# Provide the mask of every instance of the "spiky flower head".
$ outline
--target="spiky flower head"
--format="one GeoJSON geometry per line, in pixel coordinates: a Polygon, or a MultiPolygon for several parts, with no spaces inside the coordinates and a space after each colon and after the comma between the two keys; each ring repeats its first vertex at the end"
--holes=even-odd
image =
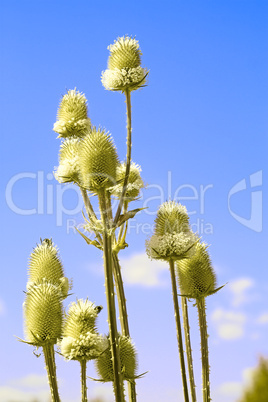
{"type": "Polygon", "coordinates": [[[30,256],[28,266],[28,274],[29,280],[27,286],[28,291],[32,286],[41,282],[44,280],[60,287],[62,291],[62,296],[66,298],[70,287],[68,279],[64,275],[63,266],[61,260],[59,256],[57,247],[53,243],[51,239],[44,239],[33,251],[30,256]]]}
{"type": "Polygon", "coordinates": [[[110,52],[110,55],[108,59],[108,69],[102,72],[102,78],[101,76],[102,83],[106,89],[123,91],[127,90],[134,90],[144,85],[148,71],[141,67],[141,52],[138,41],[128,36],[120,37],[111,45],[107,47],[110,52]]]}
{"type": "Polygon", "coordinates": [[[149,240],[146,241],[146,252],[150,259],[170,260],[168,259],[178,260],[189,255],[193,246],[198,239],[198,237],[191,231],[189,223],[189,218],[185,207],[173,201],[169,201],[162,204],[159,209],[155,221],[155,229],[154,233],[149,240]]]}
{"type": "Polygon", "coordinates": [[[57,117],[58,119],[54,125],[53,130],[59,134],[59,137],[65,138],[70,137],[83,137],[89,130],[91,125],[88,117],[87,104],[86,96],[75,89],[73,90],[69,90],[62,98],[58,111],[57,117]]]}
{"type": "Polygon", "coordinates": [[[214,270],[212,266],[211,260],[207,250],[208,246],[203,242],[198,242],[193,249],[193,255],[189,258],[187,258],[177,262],[177,269],[178,279],[181,291],[181,295],[182,294],[195,299],[202,298],[214,293],[215,293],[216,289],[216,276],[214,270]]]}
{"type": "Polygon", "coordinates": [[[66,359],[71,360],[90,360],[95,358],[107,347],[105,339],[96,332],[96,319],[99,312],[101,311],[102,307],[97,306],[88,300],[79,299],[75,304],[75,302],[71,303],[68,311],[64,318],[63,337],[60,343],[61,352],[66,359]]]}
{"type": "Polygon", "coordinates": [[[80,175],[79,158],[79,148],[80,140],[77,138],[68,138],[61,144],[59,156],[59,165],[56,170],[54,174],[56,179],[61,183],[66,183],[73,182],[77,183],[81,181],[80,175]]]}
{"type": "MultiPolygon", "coordinates": [[[[126,193],[125,196],[125,200],[129,202],[134,200],[139,196],[140,189],[144,187],[144,183],[142,179],[140,174],[141,170],[141,167],[133,162],[131,162],[126,193]]],[[[126,163],[124,162],[117,167],[116,174],[116,178],[117,184],[109,189],[111,193],[117,198],[120,199],[122,193],[126,170],[126,163]]]]}
{"type": "Polygon", "coordinates": [[[116,183],[116,169],[119,163],[118,158],[117,151],[112,139],[111,135],[100,129],[93,128],[92,132],[85,137],[81,143],[80,148],[80,169],[84,186],[86,188],[96,193],[103,189],[110,187],[116,183]]]}
{"type": "MultiPolygon", "coordinates": [[[[136,378],[137,366],[137,354],[134,346],[130,338],[123,336],[119,336],[118,343],[119,341],[119,349],[121,365],[121,371],[123,380],[132,380],[136,378]]],[[[103,353],[96,359],[96,369],[100,377],[102,382],[109,382],[114,380],[112,357],[109,338],[107,335],[107,347],[103,353]]]]}
{"type": "Polygon", "coordinates": [[[50,343],[55,344],[60,337],[62,332],[62,325],[63,315],[61,291],[59,287],[44,280],[40,283],[32,286],[26,294],[26,299],[24,305],[25,334],[27,341],[37,346],[42,346],[46,343],[50,343]]]}

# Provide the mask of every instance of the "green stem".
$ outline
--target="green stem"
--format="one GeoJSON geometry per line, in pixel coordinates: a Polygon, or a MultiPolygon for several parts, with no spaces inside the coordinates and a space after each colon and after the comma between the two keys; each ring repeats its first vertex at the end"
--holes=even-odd
{"type": "Polygon", "coordinates": [[[179,305],[178,303],[177,288],[175,275],[174,262],[171,258],[169,261],[171,278],[172,289],[173,297],[174,309],[177,332],[177,336],[179,353],[180,358],[181,370],[183,389],[185,402],[189,402],[188,390],[185,365],[184,357],[183,342],[181,326],[180,320],[179,305]]]}
{"type": "Polygon", "coordinates": [[[86,376],[86,368],[87,362],[86,360],[82,360],[80,361],[81,369],[81,388],[82,398],[82,402],[88,402],[87,393],[86,376]]]}
{"type": "MultiPolygon", "coordinates": [[[[97,220],[97,218],[91,203],[86,190],[84,188],[80,187],[80,188],[84,203],[87,214],[90,221],[90,222],[94,224],[97,220]]],[[[99,233],[95,232],[96,237],[101,245],[102,245],[102,239],[99,233]]]]}
{"type": "MultiPolygon", "coordinates": [[[[129,328],[126,301],[124,290],[120,264],[117,253],[113,253],[113,259],[114,275],[119,309],[119,315],[121,327],[122,335],[130,337],[130,333],[129,328]]],[[[136,394],[136,385],[134,380],[128,383],[128,391],[131,402],[136,402],[137,399],[136,394]]]]}
{"type": "Polygon", "coordinates": [[[190,328],[188,314],[187,300],[185,296],[181,296],[182,309],[183,319],[184,332],[185,336],[186,352],[188,365],[188,369],[190,385],[192,402],[196,402],[196,394],[195,387],[196,387],[194,379],[193,363],[191,346],[190,335],[190,328]]]}
{"type": "Polygon", "coordinates": [[[202,366],[203,391],[203,402],[211,402],[210,393],[209,369],[208,346],[208,335],[207,328],[206,313],[206,309],[205,298],[197,299],[197,305],[199,318],[199,322],[201,341],[202,366]]]}
{"type": "Polygon", "coordinates": [[[114,220],[113,225],[115,226],[120,216],[124,201],[125,194],[127,189],[127,186],[129,175],[131,160],[131,148],[132,144],[131,135],[132,131],[131,120],[131,99],[130,92],[127,88],[125,91],[126,100],[127,112],[127,145],[126,166],[126,171],[124,180],[122,193],[120,199],[117,211],[114,220]]]}
{"type": "Polygon", "coordinates": [[[58,389],[56,373],[56,368],[54,354],[54,345],[49,343],[43,346],[43,350],[45,361],[46,368],[51,392],[52,401],[55,402],[60,402],[60,399],[58,389]]]}
{"type": "Polygon", "coordinates": [[[113,365],[114,379],[114,390],[116,402],[125,402],[124,395],[123,384],[121,372],[121,368],[119,348],[116,315],[113,275],[112,268],[113,270],[112,253],[112,240],[111,236],[108,232],[109,228],[109,220],[107,212],[106,194],[104,189],[104,191],[98,193],[99,198],[101,215],[104,227],[103,240],[104,263],[105,277],[105,282],[107,305],[108,314],[109,332],[113,365]]]}

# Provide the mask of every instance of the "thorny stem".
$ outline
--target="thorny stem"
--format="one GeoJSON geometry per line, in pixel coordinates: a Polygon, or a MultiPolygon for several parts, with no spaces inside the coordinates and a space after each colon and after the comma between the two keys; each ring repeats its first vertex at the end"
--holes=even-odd
{"type": "Polygon", "coordinates": [[[52,400],[54,402],[60,402],[60,399],[58,389],[56,373],[56,368],[54,354],[54,349],[53,344],[47,343],[49,344],[47,344],[43,346],[43,350],[45,361],[46,369],[47,371],[50,388],[52,400]]]}
{"type": "Polygon", "coordinates": [[[81,361],[80,359],[81,371],[81,388],[82,398],[82,402],[88,402],[87,393],[86,376],[86,369],[87,361],[83,359],[81,361]]]}
{"type": "Polygon", "coordinates": [[[132,144],[131,135],[132,131],[131,122],[131,101],[130,90],[126,89],[125,92],[126,99],[127,113],[127,140],[126,171],[123,186],[123,190],[120,199],[117,211],[114,220],[113,225],[115,226],[120,216],[124,201],[125,194],[127,189],[127,186],[129,175],[131,160],[131,148],[132,144]]]}
{"type": "MultiPolygon", "coordinates": [[[[117,296],[118,299],[119,313],[122,335],[130,337],[130,333],[129,329],[127,309],[122,277],[121,272],[121,268],[119,262],[118,255],[115,253],[113,253],[113,260],[114,274],[117,296]]],[[[128,383],[128,390],[131,402],[136,402],[136,385],[134,380],[128,383]]]]}
{"type": "MultiPolygon", "coordinates": [[[[91,203],[86,190],[84,188],[80,187],[81,192],[86,210],[89,219],[93,224],[97,219],[97,218],[91,203]]],[[[95,232],[96,237],[101,245],[102,245],[102,239],[99,233],[95,232]]]]}
{"type": "Polygon", "coordinates": [[[188,315],[187,299],[183,296],[181,296],[182,309],[183,319],[184,332],[185,336],[186,352],[187,357],[188,369],[190,385],[192,402],[196,402],[196,394],[195,387],[196,387],[194,379],[193,363],[191,346],[190,335],[190,329],[188,315]]]}
{"type": "Polygon", "coordinates": [[[109,332],[113,365],[114,379],[113,383],[116,402],[124,402],[124,392],[121,371],[121,367],[119,349],[116,315],[114,291],[113,275],[112,268],[113,270],[112,254],[112,241],[111,236],[108,232],[110,228],[107,207],[105,190],[99,192],[100,209],[104,228],[103,239],[104,266],[105,274],[105,282],[107,305],[108,314],[109,332]]]}
{"type": "Polygon", "coordinates": [[[206,313],[206,309],[205,298],[200,298],[202,299],[197,299],[197,305],[199,318],[199,322],[201,341],[202,366],[203,393],[203,402],[211,402],[210,393],[209,369],[208,346],[208,335],[207,330],[206,313]]]}
{"type": "Polygon", "coordinates": [[[172,259],[169,260],[171,279],[173,298],[174,308],[177,331],[177,336],[179,353],[180,359],[183,388],[185,402],[189,402],[188,388],[187,383],[185,364],[184,358],[183,343],[182,333],[180,320],[179,305],[178,303],[177,288],[175,275],[174,262],[172,259]]]}

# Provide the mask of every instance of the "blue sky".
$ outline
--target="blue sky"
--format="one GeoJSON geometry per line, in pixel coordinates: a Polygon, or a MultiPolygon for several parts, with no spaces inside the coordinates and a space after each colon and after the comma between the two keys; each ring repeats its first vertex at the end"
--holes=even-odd
{"type": "MultiPolygon", "coordinates": [[[[0,290],[1,351],[0,374],[0,401],[29,401],[36,395],[42,402],[47,400],[47,389],[43,360],[34,356],[30,347],[16,342],[14,335],[23,337],[22,305],[27,277],[27,260],[32,249],[41,238],[52,237],[59,248],[67,276],[73,278],[74,286],[70,302],[77,296],[105,305],[104,284],[101,254],[96,250],[88,247],[72,228],[82,222],[80,201],[74,187],[60,186],[51,175],[57,163],[60,142],[52,130],[60,97],[69,89],[76,88],[86,94],[92,124],[104,127],[112,133],[121,159],[125,157],[126,114],[123,95],[104,90],[100,80],[101,73],[106,67],[108,54],[107,46],[119,36],[132,35],[138,39],[143,53],[142,65],[150,70],[147,87],[133,93],[133,160],[141,165],[143,178],[147,185],[137,206],[148,206],[147,210],[135,217],[128,238],[129,247],[121,255],[128,304],[131,333],[139,353],[140,372],[150,371],[138,384],[139,401],[175,402],[181,394],[181,387],[169,274],[166,265],[148,261],[145,255],[144,243],[151,230],[156,211],[160,203],[174,197],[187,206],[193,226],[211,246],[210,251],[219,285],[228,283],[223,290],[207,299],[208,311],[212,398],[218,402],[235,402],[260,353],[267,356],[268,311],[267,238],[267,186],[265,182],[267,163],[268,49],[268,6],[266,1],[159,1],[113,2],[61,1],[1,1],[1,72],[2,192],[2,270],[0,290]]],[[[72,362],[67,363],[58,358],[61,397],[67,402],[79,401],[79,366],[72,362]]],[[[195,308],[190,306],[197,383],[200,391],[200,371],[199,338],[195,308]]],[[[103,395],[109,402],[110,386],[101,389],[98,383],[89,382],[89,396],[103,395]]],[[[99,320],[100,332],[107,332],[106,313],[104,308],[99,320]]],[[[89,365],[89,376],[96,376],[93,366],[89,365]]]]}

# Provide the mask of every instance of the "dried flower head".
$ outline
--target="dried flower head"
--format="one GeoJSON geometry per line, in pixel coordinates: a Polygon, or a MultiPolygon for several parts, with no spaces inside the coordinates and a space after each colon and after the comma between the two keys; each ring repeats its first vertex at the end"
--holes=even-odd
{"type": "Polygon", "coordinates": [[[87,101],[84,95],[75,89],[73,90],[69,90],[62,98],[58,111],[57,117],[58,119],[54,125],[53,130],[59,134],[59,137],[67,138],[68,137],[83,137],[89,130],[91,125],[88,117],[87,106],[87,101]]]}
{"type": "MultiPolygon", "coordinates": [[[[144,183],[142,179],[140,174],[141,170],[141,167],[133,162],[131,162],[126,193],[125,198],[126,201],[131,201],[135,200],[138,196],[141,188],[144,188],[144,183]]],[[[124,162],[117,167],[116,174],[116,178],[117,184],[109,189],[112,195],[120,199],[123,189],[123,185],[125,177],[126,169],[126,163],[124,162]]]]}
{"type": "Polygon", "coordinates": [[[141,67],[141,56],[142,54],[137,40],[127,36],[117,39],[112,45],[108,46],[108,50],[110,51],[110,55],[108,59],[108,69],[102,72],[102,78],[101,76],[102,83],[106,89],[118,91],[133,90],[137,89],[145,84],[148,71],[141,67]]]}
{"type": "Polygon", "coordinates": [[[71,336],[64,337],[59,344],[62,355],[68,360],[89,360],[96,359],[107,347],[107,343],[106,339],[101,335],[96,334],[98,333],[93,333],[89,331],[88,333],[82,334],[77,338],[69,337],[71,336]]]}
{"type": "Polygon", "coordinates": [[[93,128],[92,132],[85,137],[81,142],[80,149],[80,169],[84,186],[86,188],[96,193],[101,190],[110,187],[116,183],[116,169],[119,163],[116,149],[111,136],[103,130],[99,129],[93,128]]]}
{"type": "MultiPolygon", "coordinates": [[[[121,371],[123,380],[132,380],[136,378],[137,366],[137,354],[134,346],[130,338],[123,336],[119,336],[118,343],[119,341],[119,347],[121,366],[121,371]]],[[[107,344],[108,346],[105,350],[96,360],[96,369],[100,377],[102,382],[109,382],[114,380],[112,358],[112,356],[109,337],[107,335],[107,344]]]]}
{"type": "Polygon", "coordinates": [[[26,299],[24,305],[25,337],[29,342],[37,346],[42,346],[46,343],[56,344],[58,338],[60,338],[62,330],[63,313],[62,306],[62,296],[60,287],[52,284],[44,280],[41,283],[31,286],[30,290],[26,292],[26,299]]]}
{"type": "Polygon", "coordinates": [[[169,260],[170,259],[177,260],[190,255],[192,247],[199,238],[191,231],[189,223],[189,218],[185,207],[173,201],[169,201],[162,204],[159,209],[155,221],[155,230],[153,235],[150,239],[146,241],[146,248],[147,254],[150,258],[155,259],[169,260]]]}
{"type": "Polygon", "coordinates": [[[189,297],[197,299],[200,298],[205,297],[211,294],[215,293],[216,287],[216,276],[214,270],[212,266],[211,260],[207,250],[208,246],[202,242],[198,242],[193,249],[193,255],[189,258],[187,258],[177,262],[177,271],[178,279],[181,291],[181,294],[186,295],[189,297]]]}
{"type": "Polygon", "coordinates": [[[67,138],[61,145],[59,156],[59,165],[56,170],[54,174],[56,179],[61,183],[66,183],[73,182],[77,183],[81,181],[80,173],[79,160],[79,148],[80,140],[77,138],[67,138]]]}

